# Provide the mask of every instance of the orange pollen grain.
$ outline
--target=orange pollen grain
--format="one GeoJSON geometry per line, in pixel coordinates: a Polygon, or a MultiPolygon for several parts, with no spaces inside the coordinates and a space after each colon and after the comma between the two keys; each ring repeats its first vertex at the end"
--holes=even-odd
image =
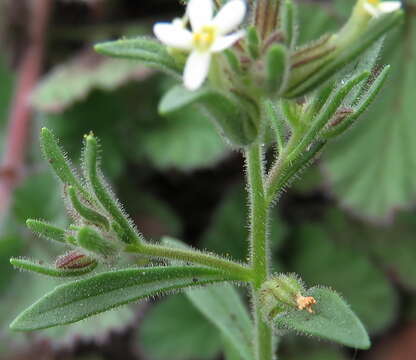
{"type": "Polygon", "coordinates": [[[314,310],[312,308],[313,305],[317,303],[317,302],[314,297],[310,296],[305,297],[299,294],[296,298],[296,302],[299,310],[305,310],[312,314],[314,313],[314,310]]]}

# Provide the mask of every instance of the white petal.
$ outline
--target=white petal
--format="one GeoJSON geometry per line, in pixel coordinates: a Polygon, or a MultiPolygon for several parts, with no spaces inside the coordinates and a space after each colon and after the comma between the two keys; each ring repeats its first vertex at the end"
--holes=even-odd
{"type": "Polygon", "coordinates": [[[376,17],[380,15],[381,13],[377,6],[375,6],[367,2],[365,2],[363,6],[364,8],[371,16],[376,17]]]}
{"type": "Polygon", "coordinates": [[[246,31],[242,30],[226,36],[219,36],[216,40],[212,46],[210,50],[213,52],[220,52],[230,47],[236,42],[244,36],[245,32],[246,31]]]}
{"type": "Polygon", "coordinates": [[[197,31],[203,26],[211,23],[213,16],[213,0],[190,0],[188,4],[187,11],[193,32],[197,31]]]}
{"type": "Polygon", "coordinates": [[[212,23],[217,26],[220,34],[226,34],[238,27],[244,19],[246,12],[246,3],[242,0],[231,0],[224,5],[215,17],[212,23]]]}
{"type": "Polygon", "coordinates": [[[382,13],[388,13],[396,11],[400,9],[401,7],[401,2],[397,1],[387,1],[379,4],[379,8],[382,13]]]}
{"type": "Polygon", "coordinates": [[[184,84],[187,89],[192,90],[196,90],[201,86],[208,75],[211,57],[211,53],[207,52],[193,51],[188,58],[185,66],[184,73],[184,84]]]}
{"type": "Polygon", "coordinates": [[[154,25],[153,30],[157,38],[163,43],[171,47],[183,50],[191,50],[192,46],[192,33],[185,29],[180,27],[180,26],[169,23],[158,23],[154,25]]]}

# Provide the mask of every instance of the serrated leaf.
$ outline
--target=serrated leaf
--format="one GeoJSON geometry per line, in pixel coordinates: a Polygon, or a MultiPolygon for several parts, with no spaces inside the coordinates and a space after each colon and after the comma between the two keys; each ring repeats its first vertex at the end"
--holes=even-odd
{"type": "Polygon", "coordinates": [[[181,69],[172,57],[168,53],[165,46],[153,39],[145,37],[139,37],[132,39],[121,39],[117,41],[113,41],[97,44],[94,49],[101,54],[114,57],[135,60],[146,65],[169,73],[173,75],[180,76],[181,69]]]}
{"type": "Polygon", "coordinates": [[[25,331],[34,330],[73,323],[88,317],[114,308],[118,306],[150,297],[164,292],[178,290],[189,286],[205,284],[221,281],[230,280],[219,271],[207,268],[187,266],[185,267],[160,267],[127,269],[103,273],[84,279],[59,286],[43,297],[17,317],[10,326],[15,330],[25,331]]]}
{"type": "Polygon", "coordinates": [[[100,89],[108,91],[114,90],[129,81],[134,80],[142,80],[148,77],[152,72],[143,66],[134,62],[123,61],[118,59],[107,59],[89,51],[79,55],[67,63],[60,64],[44,77],[34,91],[32,98],[32,103],[38,111],[58,113],[63,111],[74,103],[86,98],[93,89],[100,89]]]}
{"type": "Polygon", "coordinates": [[[212,359],[221,350],[221,339],[215,327],[208,322],[199,311],[195,309],[183,295],[169,297],[156,304],[146,315],[143,322],[140,327],[140,337],[139,341],[145,352],[151,359],[160,360],[212,359]],[[159,340],[155,346],[155,339],[159,340]]]}
{"type": "Polygon", "coordinates": [[[416,55],[414,47],[410,46],[410,42],[416,37],[416,30],[407,33],[412,26],[408,26],[398,32],[388,45],[390,50],[385,62],[390,63],[392,67],[390,77],[375,104],[352,131],[330,147],[326,153],[324,168],[333,192],[343,206],[351,209],[356,213],[364,217],[379,221],[391,218],[393,210],[406,206],[415,200],[416,190],[416,182],[413,175],[416,171],[416,143],[412,137],[416,132],[414,117],[416,106],[413,94],[415,90],[416,78],[416,55]]]}
{"type": "Polygon", "coordinates": [[[308,283],[329,286],[340,292],[348,301],[353,309],[366,326],[370,332],[379,332],[391,325],[396,316],[397,298],[394,290],[384,275],[369,259],[363,252],[348,244],[342,244],[339,234],[344,233],[348,236],[356,236],[344,218],[340,218],[342,223],[329,232],[332,224],[327,222],[325,227],[311,224],[303,225],[297,233],[297,250],[293,258],[291,270],[301,274],[303,279],[308,283]]]}
{"type": "Polygon", "coordinates": [[[314,313],[312,314],[306,311],[296,310],[279,314],[270,322],[278,329],[286,329],[295,331],[302,334],[314,336],[346,345],[354,348],[363,349],[368,349],[370,346],[370,341],[366,331],[360,320],[352,311],[347,304],[337,293],[330,289],[317,287],[307,290],[307,296],[313,296],[317,302],[313,307],[314,313]]]}

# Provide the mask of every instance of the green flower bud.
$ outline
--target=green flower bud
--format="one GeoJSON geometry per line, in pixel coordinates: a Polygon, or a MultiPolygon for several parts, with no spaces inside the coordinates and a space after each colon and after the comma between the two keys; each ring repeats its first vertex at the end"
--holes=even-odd
{"type": "Polygon", "coordinates": [[[311,313],[313,313],[312,305],[317,303],[313,297],[308,296],[306,297],[301,294],[306,291],[302,282],[296,274],[279,274],[266,281],[262,286],[260,292],[260,304],[264,315],[266,319],[273,319],[278,313],[296,310],[305,310],[311,313]]]}
{"type": "Polygon", "coordinates": [[[284,96],[290,98],[301,96],[315,89],[347,65],[358,58],[366,50],[373,44],[384,36],[389,30],[400,22],[403,14],[399,7],[395,7],[380,13],[376,15],[372,12],[368,10],[370,6],[377,6],[371,3],[378,3],[378,0],[358,0],[350,18],[343,28],[336,34],[328,35],[323,37],[319,40],[311,43],[293,53],[291,57],[291,70],[287,88],[284,93],[284,96]]]}
{"type": "Polygon", "coordinates": [[[118,253],[118,248],[116,243],[110,241],[102,236],[96,231],[92,229],[87,227],[82,227],[79,231],[77,235],[77,242],[79,246],[86,250],[106,258],[113,257],[118,253]]]}

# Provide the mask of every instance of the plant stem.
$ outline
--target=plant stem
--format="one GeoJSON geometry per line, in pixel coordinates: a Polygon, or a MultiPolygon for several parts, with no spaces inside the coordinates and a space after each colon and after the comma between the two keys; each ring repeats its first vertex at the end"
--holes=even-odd
{"type": "Polygon", "coordinates": [[[249,267],[220,257],[198,251],[192,250],[172,248],[164,246],[151,244],[143,244],[139,246],[131,245],[127,247],[126,251],[143,255],[183,261],[212,267],[224,271],[224,272],[233,276],[242,281],[252,281],[253,276],[252,271],[249,267]]]}
{"type": "Polygon", "coordinates": [[[255,330],[255,355],[257,360],[273,360],[272,331],[262,318],[258,296],[258,291],[263,283],[267,280],[269,273],[269,266],[267,234],[268,218],[269,216],[264,184],[263,153],[261,145],[254,144],[247,150],[246,155],[249,194],[250,198],[250,243],[251,241],[250,256],[254,279],[252,286],[252,301],[254,308],[255,330]]]}

